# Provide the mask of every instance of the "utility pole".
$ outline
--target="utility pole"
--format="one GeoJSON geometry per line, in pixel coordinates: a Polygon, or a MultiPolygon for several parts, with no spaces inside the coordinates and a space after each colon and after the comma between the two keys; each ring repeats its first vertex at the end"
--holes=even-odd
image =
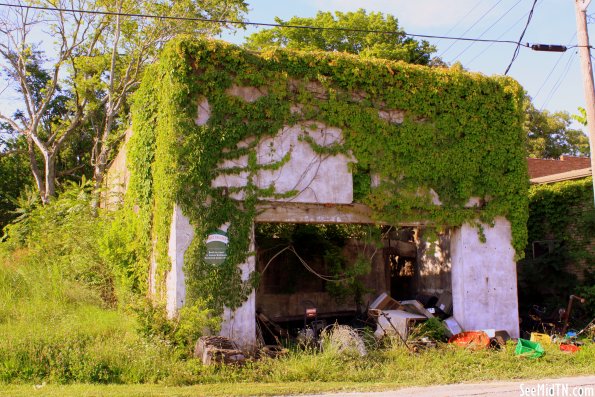
{"type": "Polygon", "coordinates": [[[574,0],[575,4],[579,52],[581,61],[581,66],[583,77],[583,82],[585,97],[585,106],[587,118],[587,125],[589,136],[591,167],[591,173],[593,177],[594,201],[595,203],[595,88],[593,78],[593,72],[591,60],[591,56],[587,26],[587,19],[586,10],[591,0],[574,0]]]}

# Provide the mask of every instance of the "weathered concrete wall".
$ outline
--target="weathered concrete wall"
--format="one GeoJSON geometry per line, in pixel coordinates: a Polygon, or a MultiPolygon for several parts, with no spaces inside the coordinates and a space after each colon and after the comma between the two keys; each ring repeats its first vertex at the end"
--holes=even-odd
{"type": "MultiPolygon", "coordinates": [[[[325,203],[350,204],[353,200],[353,184],[349,164],[354,160],[344,154],[330,155],[317,154],[303,137],[308,136],[320,146],[328,146],[342,143],[342,134],[340,129],[328,127],[315,121],[292,126],[287,126],[280,130],[276,136],[267,138],[258,143],[255,149],[257,153],[257,163],[262,166],[271,165],[281,162],[289,156],[288,160],[278,169],[262,169],[258,171],[255,180],[256,185],[262,190],[274,186],[276,193],[298,192],[293,197],[284,199],[274,199],[278,201],[287,201],[305,203],[325,203]]],[[[244,156],[237,159],[227,160],[219,165],[222,172],[211,184],[216,187],[243,187],[247,185],[248,171],[230,175],[225,173],[225,169],[239,168],[248,168],[248,156],[244,156]]],[[[236,199],[241,200],[244,196],[242,191],[230,194],[236,199]]],[[[250,142],[241,142],[238,147],[246,146],[250,142]]]]}
{"type": "MultiPolygon", "coordinates": [[[[256,144],[257,164],[261,166],[272,165],[288,159],[279,169],[259,169],[254,182],[259,188],[264,189],[274,186],[276,193],[298,192],[290,198],[275,200],[308,203],[325,203],[350,204],[353,200],[353,184],[349,164],[355,160],[343,154],[331,155],[317,154],[304,138],[308,137],[318,145],[325,147],[343,143],[341,130],[316,121],[307,121],[296,125],[283,127],[274,137],[266,138],[256,144]]],[[[248,168],[248,155],[239,158],[227,160],[219,164],[220,175],[213,180],[212,187],[243,187],[247,185],[249,170],[238,173],[228,174],[225,169],[248,168]]],[[[244,87],[235,85],[226,90],[226,94],[237,97],[247,102],[253,102],[265,94],[267,90],[255,87],[244,87]]],[[[210,117],[210,106],[206,98],[200,98],[197,112],[196,125],[205,125],[210,117]]],[[[254,142],[252,138],[239,143],[238,148],[246,147],[254,142]]],[[[242,191],[232,193],[231,197],[240,200],[245,196],[242,191]]],[[[297,104],[292,107],[294,112],[302,111],[297,104]]]]}
{"type": "Polygon", "coordinates": [[[452,289],[454,317],[465,330],[490,329],[507,330],[512,337],[519,337],[517,286],[516,273],[515,252],[511,244],[511,231],[510,224],[505,218],[497,218],[493,229],[484,224],[485,243],[480,242],[477,229],[466,224],[451,233],[452,281],[452,289]]]}
{"type": "Polygon", "coordinates": [[[131,128],[126,131],[125,140],[118,153],[107,170],[105,177],[105,181],[106,193],[102,194],[101,206],[105,208],[116,208],[123,201],[123,197],[126,191],[130,177],[130,173],[127,166],[127,145],[132,133],[132,129],[131,128]]]}
{"type": "MultiPolygon", "coordinates": [[[[172,215],[172,219],[168,253],[171,261],[171,268],[166,277],[166,308],[169,316],[172,317],[176,314],[177,310],[184,305],[186,294],[185,279],[183,270],[184,262],[184,255],[190,244],[194,236],[194,230],[187,217],[183,215],[181,210],[176,204],[172,215]]],[[[155,278],[153,273],[152,278],[155,278]]]]}
{"type": "MultiPolygon", "coordinates": [[[[256,310],[256,292],[253,290],[241,307],[238,308],[234,311],[227,309],[224,310],[223,319],[220,335],[228,337],[236,342],[243,348],[251,350],[256,347],[256,320],[255,316],[256,310]]],[[[242,280],[246,281],[255,269],[255,255],[250,255],[245,263],[239,265],[242,275],[242,280]]],[[[252,229],[250,247],[250,252],[255,252],[254,233],[252,229]]]]}

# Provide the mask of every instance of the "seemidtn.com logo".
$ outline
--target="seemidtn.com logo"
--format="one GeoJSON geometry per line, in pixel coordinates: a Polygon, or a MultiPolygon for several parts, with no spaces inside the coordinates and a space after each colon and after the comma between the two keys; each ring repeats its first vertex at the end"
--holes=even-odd
{"type": "Polygon", "coordinates": [[[543,396],[548,397],[595,397],[595,386],[573,386],[563,383],[540,383],[532,385],[520,384],[520,397],[541,397],[543,396]]]}

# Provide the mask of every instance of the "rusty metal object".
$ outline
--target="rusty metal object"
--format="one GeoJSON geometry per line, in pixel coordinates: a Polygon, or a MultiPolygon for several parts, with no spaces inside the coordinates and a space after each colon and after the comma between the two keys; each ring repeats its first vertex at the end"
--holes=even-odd
{"type": "Polygon", "coordinates": [[[564,314],[564,324],[561,333],[563,337],[565,335],[568,328],[570,316],[572,309],[574,300],[578,300],[579,302],[584,304],[585,303],[585,299],[581,297],[574,295],[570,295],[568,305],[566,310],[564,314]]]}

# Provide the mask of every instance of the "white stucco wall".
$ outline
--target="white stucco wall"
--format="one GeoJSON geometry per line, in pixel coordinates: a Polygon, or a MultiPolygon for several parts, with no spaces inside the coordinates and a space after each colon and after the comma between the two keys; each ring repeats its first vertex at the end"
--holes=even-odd
{"type": "Polygon", "coordinates": [[[497,218],[493,229],[484,224],[486,243],[481,242],[476,228],[465,224],[461,228],[453,230],[451,235],[452,287],[454,317],[465,330],[495,329],[508,331],[511,337],[519,337],[517,286],[515,252],[511,244],[511,229],[510,224],[505,218],[497,218]]]}
{"type": "MultiPolygon", "coordinates": [[[[289,160],[278,169],[262,169],[257,172],[254,181],[259,188],[264,189],[274,186],[276,193],[285,193],[297,190],[297,194],[289,198],[275,198],[275,201],[285,202],[350,204],[353,200],[353,179],[348,165],[355,160],[343,154],[331,155],[315,153],[310,144],[302,139],[306,135],[319,145],[326,147],[343,142],[341,129],[326,126],[319,122],[310,121],[282,128],[274,137],[265,138],[256,145],[257,163],[262,166],[274,165],[289,155],[289,160]]],[[[212,187],[246,187],[249,175],[247,170],[239,173],[231,174],[222,173],[213,180],[212,187]]],[[[219,164],[219,169],[248,168],[248,157],[244,156],[237,159],[226,160],[219,164]]],[[[244,198],[243,192],[233,192],[232,197],[239,200],[244,198]]],[[[246,146],[248,142],[241,142],[238,147],[246,146]]]]}
{"type": "Polygon", "coordinates": [[[166,277],[166,307],[168,315],[172,317],[176,314],[177,310],[183,306],[185,302],[186,293],[185,280],[183,268],[184,262],[184,255],[190,244],[194,236],[194,230],[187,217],[183,215],[181,209],[176,205],[173,210],[168,252],[171,262],[171,268],[166,277]]]}
{"type": "MultiPolygon", "coordinates": [[[[486,243],[481,242],[475,228],[467,225],[452,231],[451,238],[452,287],[454,316],[465,330],[493,328],[507,330],[513,338],[519,336],[516,272],[511,236],[510,224],[504,218],[498,218],[493,228],[485,226],[486,243]]],[[[314,121],[283,127],[276,136],[266,138],[256,144],[257,162],[261,165],[271,164],[282,160],[289,152],[290,160],[277,170],[260,169],[253,178],[257,186],[264,189],[274,185],[278,194],[297,189],[298,194],[292,198],[275,201],[290,201],[299,203],[350,204],[353,199],[353,185],[349,164],[354,159],[341,154],[333,156],[314,153],[309,143],[303,140],[304,135],[310,136],[318,145],[327,146],[343,142],[341,130],[314,121]]],[[[173,215],[169,249],[172,266],[167,276],[167,310],[172,317],[185,302],[184,255],[194,235],[193,228],[176,205],[173,215]]],[[[221,335],[228,336],[247,349],[256,344],[255,297],[254,291],[245,303],[235,311],[225,310],[222,323],[221,335]]],[[[249,176],[247,171],[233,175],[222,173],[211,182],[214,187],[245,187],[249,176]]],[[[227,93],[251,102],[263,95],[261,91],[237,86],[227,93]]],[[[210,117],[210,108],[207,100],[203,98],[198,105],[196,124],[205,125],[210,117]]],[[[221,170],[237,167],[246,168],[249,159],[245,156],[234,160],[226,160],[218,165],[221,170]]],[[[255,268],[255,259],[253,255],[240,268],[245,281],[255,268]]],[[[392,122],[402,122],[402,114],[396,111],[380,115],[392,122]]],[[[475,199],[469,201],[468,206],[480,205],[482,200],[475,199]]],[[[242,200],[243,192],[232,193],[232,197],[242,200]]],[[[437,195],[433,198],[436,205],[442,205],[437,195]]],[[[250,249],[254,252],[254,237],[252,236],[250,249]]],[[[254,143],[245,140],[238,147],[254,143]]]]}
{"type": "MultiPolygon", "coordinates": [[[[242,348],[250,350],[256,347],[256,295],[254,289],[240,308],[233,311],[226,308],[224,311],[220,335],[228,337],[238,343],[242,348]]],[[[239,266],[242,273],[242,280],[246,281],[255,269],[255,255],[248,256],[247,261],[239,266]]],[[[254,231],[252,230],[249,251],[255,252],[254,239],[254,231]]]]}

